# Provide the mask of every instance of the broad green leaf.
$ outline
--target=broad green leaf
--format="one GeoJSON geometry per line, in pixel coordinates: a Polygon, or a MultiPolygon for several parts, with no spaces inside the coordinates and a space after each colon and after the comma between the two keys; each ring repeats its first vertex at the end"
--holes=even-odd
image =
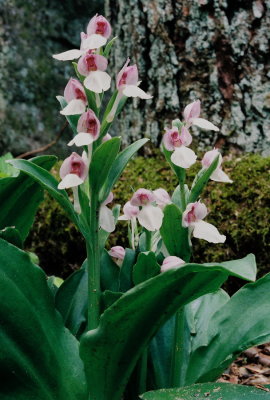
{"type": "MultiPolygon", "coordinates": [[[[49,193],[62,207],[65,211],[69,217],[74,223],[81,231],[86,238],[88,234],[87,227],[82,225],[79,221],[78,216],[74,210],[72,203],[70,202],[66,190],[59,190],[57,186],[59,182],[47,171],[43,168],[37,165],[32,161],[14,159],[10,161],[10,164],[19,169],[23,172],[28,175],[40,185],[49,192],[49,193]]],[[[29,193],[27,190],[27,198],[29,201],[29,193]]],[[[52,157],[52,158],[55,163],[55,157],[52,157]]],[[[42,156],[45,157],[51,157],[49,156],[42,156]]]]}
{"type": "Polygon", "coordinates": [[[123,293],[119,292],[115,292],[107,290],[105,290],[102,294],[102,299],[103,305],[105,310],[106,309],[109,307],[117,300],[121,297],[123,293]]]}
{"type": "Polygon", "coordinates": [[[140,139],[126,148],[118,154],[112,165],[112,167],[109,173],[107,181],[103,190],[104,190],[104,198],[106,198],[121,175],[123,171],[127,164],[134,155],[149,139],[140,139]]]}
{"type": "Polygon", "coordinates": [[[0,157],[0,178],[3,178],[13,176],[17,176],[19,173],[20,172],[5,161],[9,160],[14,158],[13,157],[11,153],[9,152],[0,157]]]}
{"type": "Polygon", "coordinates": [[[134,264],[135,264],[136,258],[136,253],[133,249],[126,248],[125,251],[125,257],[123,261],[123,263],[120,269],[119,282],[119,291],[121,292],[125,292],[133,287],[132,273],[134,264]]]}
{"type": "Polygon", "coordinates": [[[19,248],[23,248],[23,242],[20,233],[16,228],[12,227],[7,227],[1,230],[0,231],[0,237],[10,243],[19,248]]]}
{"type": "Polygon", "coordinates": [[[190,193],[189,199],[188,203],[192,203],[197,201],[204,188],[208,182],[210,178],[210,177],[217,167],[218,165],[219,160],[219,156],[217,156],[213,161],[211,165],[206,169],[201,169],[203,170],[199,171],[194,180],[190,193]]]}
{"type": "Polygon", "coordinates": [[[182,225],[182,214],[179,208],[174,204],[168,204],[164,209],[164,214],[162,226],[160,230],[161,236],[166,247],[170,255],[177,256],[186,261],[190,259],[191,249],[189,244],[188,233],[188,228],[184,228],[182,225]]]}
{"type": "Polygon", "coordinates": [[[85,380],[82,363],[78,354],[79,346],[77,341],[64,326],[61,316],[55,311],[53,298],[48,288],[44,272],[30,261],[28,254],[18,249],[0,238],[0,318],[1,322],[0,329],[0,371],[1,379],[0,396],[1,400],[51,400],[55,399],[62,400],[87,400],[85,380]]]}
{"type": "Polygon", "coordinates": [[[136,285],[149,279],[159,274],[160,272],[160,265],[157,263],[155,255],[152,251],[147,253],[140,253],[138,257],[137,261],[133,268],[133,281],[135,285],[136,285]]]}
{"type": "Polygon", "coordinates": [[[82,268],[70,275],[61,285],[57,291],[55,297],[55,306],[62,316],[65,326],[70,330],[73,335],[78,337],[82,334],[86,327],[87,319],[87,311],[88,289],[88,283],[86,263],[85,261],[82,268]]]}
{"type": "Polygon", "coordinates": [[[104,290],[109,290],[115,292],[117,292],[119,287],[119,277],[120,269],[112,259],[112,258],[105,249],[104,250],[101,256],[101,288],[104,292],[104,290]]]}
{"type": "MultiPolygon", "coordinates": [[[[0,206],[1,210],[0,217],[0,229],[13,226],[18,230],[23,241],[25,240],[33,223],[36,211],[40,203],[43,199],[43,191],[40,186],[32,178],[21,172],[17,177],[9,177],[0,179],[0,206]]],[[[56,157],[50,156],[39,156],[28,161],[16,159],[11,159],[10,164],[17,169],[17,164],[28,163],[34,167],[32,168],[39,168],[50,174],[45,170],[50,170],[56,161],[56,157]]]]}
{"type": "MultiPolygon", "coordinates": [[[[80,115],[71,115],[69,116],[65,116],[72,130],[75,135],[77,134],[77,127],[78,121],[80,117],[80,115]]],[[[63,96],[58,96],[56,97],[60,104],[62,110],[67,104],[67,102],[63,96]]]]}
{"type": "Polygon", "coordinates": [[[140,396],[141,399],[146,400],[207,400],[205,399],[214,400],[266,400],[270,398],[270,393],[266,391],[252,387],[226,383],[205,383],[203,384],[198,384],[181,388],[167,389],[147,392],[140,396]]]}
{"type": "MultiPolygon", "coordinates": [[[[180,186],[178,185],[174,191],[172,197],[172,202],[180,208],[180,209],[184,209],[185,207],[185,206],[182,202],[180,190],[180,186]]],[[[188,202],[189,194],[189,189],[187,185],[184,185],[185,195],[185,204],[189,203],[188,202]]]]}
{"type": "Polygon", "coordinates": [[[269,328],[270,324],[269,301],[270,285],[270,274],[266,275],[254,283],[248,284],[242,288],[214,314],[209,321],[207,341],[204,334],[202,337],[198,336],[194,344],[195,350],[192,354],[189,364],[186,377],[185,384],[215,380],[224,370],[237,356],[241,352],[250,347],[270,341],[270,332],[269,328]]]}
{"type": "Polygon", "coordinates": [[[196,264],[187,264],[183,267],[165,272],[138,285],[131,289],[105,311],[101,317],[99,326],[95,329],[86,333],[81,340],[80,354],[84,362],[91,398],[106,400],[118,400],[121,396],[125,386],[136,363],[150,340],[161,326],[181,307],[208,292],[216,291],[229,275],[236,275],[219,264],[212,267],[196,264]]]}
{"type": "Polygon", "coordinates": [[[112,165],[116,157],[119,150],[121,141],[119,137],[115,137],[105,142],[98,147],[94,153],[92,159],[90,167],[90,185],[91,189],[94,193],[98,193],[105,182],[112,167],[112,165]]]}

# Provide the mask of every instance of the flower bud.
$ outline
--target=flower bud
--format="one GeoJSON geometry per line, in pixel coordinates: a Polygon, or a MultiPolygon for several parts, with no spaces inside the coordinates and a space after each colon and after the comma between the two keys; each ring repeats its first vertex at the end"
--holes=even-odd
{"type": "Polygon", "coordinates": [[[87,34],[90,35],[94,34],[98,34],[105,37],[107,40],[111,35],[111,30],[112,32],[111,26],[107,19],[101,15],[96,14],[89,22],[88,26],[87,27],[87,34]]]}
{"type": "Polygon", "coordinates": [[[118,259],[123,260],[125,256],[125,249],[121,246],[115,246],[111,248],[109,252],[108,252],[111,257],[118,259]]]}
{"type": "Polygon", "coordinates": [[[64,90],[64,97],[67,102],[68,103],[73,100],[76,99],[82,100],[86,105],[87,101],[87,100],[85,92],[83,86],[77,79],[71,78],[70,78],[64,90]]]}
{"type": "Polygon", "coordinates": [[[146,189],[140,188],[142,189],[138,189],[133,195],[130,201],[130,204],[134,206],[143,206],[154,201],[155,201],[155,197],[152,191],[146,189]]]}
{"type": "Polygon", "coordinates": [[[200,100],[197,100],[189,104],[185,107],[184,112],[183,111],[185,121],[188,122],[193,118],[198,118],[200,114],[201,111],[200,100]]]}
{"type": "Polygon", "coordinates": [[[78,70],[81,75],[86,76],[92,71],[105,71],[108,63],[106,58],[100,55],[92,53],[92,50],[88,50],[86,54],[85,54],[79,59],[78,66],[78,70]]]}
{"type": "Polygon", "coordinates": [[[184,263],[185,265],[185,261],[178,257],[174,256],[169,256],[165,258],[161,267],[161,272],[164,272],[169,270],[172,269],[181,267],[184,263]]]}

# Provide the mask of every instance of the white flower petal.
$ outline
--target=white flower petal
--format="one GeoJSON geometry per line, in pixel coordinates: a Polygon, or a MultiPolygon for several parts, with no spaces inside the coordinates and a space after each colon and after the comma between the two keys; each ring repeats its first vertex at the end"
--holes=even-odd
{"type": "Polygon", "coordinates": [[[60,111],[60,114],[65,115],[77,115],[82,114],[85,110],[85,103],[80,99],[73,99],[68,103],[66,107],[60,111]]]}
{"type": "Polygon", "coordinates": [[[219,128],[207,120],[206,120],[202,118],[192,118],[192,125],[194,125],[198,127],[206,130],[210,130],[219,131],[219,128]]]}
{"type": "Polygon", "coordinates": [[[113,214],[111,209],[110,209],[106,206],[102,205],[104,206],[101,206],[100,211],[99,223],[102,229],[108,232],[113,232],[115,229],[115,223],[113,214]]]}
{"type": "Polygon", "coordinates": [[[88,133],[86,133],[80,132],[82,133],[78,133],[68,144],[68,146],[71,146],[75,144],[75,145],[79,147],[82,146],[92,144],[94,140],[92,135],[88,133]]]}
{"type": "Polygon", "coordinates": [[[163,217],[163,213],[161,209],[150,204],[149,205],[143,206],[141,211],[139,212],[138,217],[139,223],[148,230],[151,231],[159,230],[162,224],[163,217]]]}
{"type": "Polygon", "coordinates": [[[224,243],[226,239],[226,236],[220,234],[215,226],[202,220],[194,223],[193,237],[194,237],[205,240],[212,243],[224,243]]]}
{"type": "Polygon", "coordinates": [[[175,148],[175,150],[171,156],[171,161],[176,165],[182,168],[188,168],[196,162],[197,157],[193,150],[187,147],[183,146],[175,148]]]}
{"type": "Polygon", "coordinates": [[[82,42],[82,48],[85,50],[97,49],[105,45],[107,41],[107,39],[103,36],[99,34],[93,34],[89,36],[82,42]]]}
{"type": "Polygon", "coordinates": [[[231,183],[233,182],[229,177],[221,168],[217,168],[212,174],[210,177],[210,179],[214,181],[227,183],[231,183]]]}
{"type": "Polygon", "coordinates": [[[120,220],[127,221],[131,219],[132,218],[129,218],[125,215],[123,215],[119,217],[118,220],[119,221],[120,220]]]}
{"type": "Polygon", "coordinates": [[[98,71],[93,71],[88,75],[84,81],[84,84],[86,88],[96,93],[101,93],[104,91],[108,90],[110,87],[111,82],[111,78],[106,72],[96,70],[98,71]]]}
{"type": "Polygon", "coordinates": [[[75,187],[78,186],[83,183],[83,180],[75,174],[67,174],[59,184],[58,187],[58,189],[62,189],[75,187]]]}
{"type": "Polygon", "coordinates": [[[68,61],[76,59],[77,59],[84,53],[80,50],[76,49],[72,49],[62,53],[56,54],[52,56],[53,58],[62,61],[68,61]]]}
{"type": "Polygon", "coordinates": [[[123,94],[128,97],[138,97],[142,99],[150,99],[153,97],[142,90],[142,89],[135,85],[126,85],[124,89],[123,90],[123,94]]]}

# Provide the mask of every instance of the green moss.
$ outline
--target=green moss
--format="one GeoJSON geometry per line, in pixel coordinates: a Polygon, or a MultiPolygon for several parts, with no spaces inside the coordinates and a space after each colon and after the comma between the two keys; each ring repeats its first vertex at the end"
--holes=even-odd
{"type": "MultiPolygon", "coordinates": [[[[194,260],[200,262],[222,261],[242,257],[251,252],[255,253],[261,275],[270,270],[269,252],[270,248],[270,228],[269,224],[270,206],[269,176],[270,164],[270,158],[263,158],[258,155],[247,155],[240,158],[235,158],[224,162],[224,168],[233,180],[233,184],[210,182],[202,195],[202,199],[207,205],[210,211],[207,221],[214,224],[228,238],[224,244],[214,245],[202,240],[193,239],[194,251],[194,260]]],[[[85,256],[83,239],[73,226],[63,214],[63,212],[55,202],[46,197],[46,201],[42,205],[37,216],[35,225],[26,245],[37,253],[46,272],[53,273],[59,276],[66,276],[69,271],[81,264],[85,256]]],[[[115,203],[124,204],[131,196],[133,191],[141,187],[153,189],[163,187],[171,194],[178,183],[164,159],[163,155],[158,152],[148,157],[138,157],[131,161],[114,189],[115,203]]],[[[116,244],[127,246],[126,234],[127,230],[125,222],[119,222],[117,229],[110,237],[109,246],[116,244]]],[[[188,171],[190,185],[199,167],[199,163],[188,171]]]]}

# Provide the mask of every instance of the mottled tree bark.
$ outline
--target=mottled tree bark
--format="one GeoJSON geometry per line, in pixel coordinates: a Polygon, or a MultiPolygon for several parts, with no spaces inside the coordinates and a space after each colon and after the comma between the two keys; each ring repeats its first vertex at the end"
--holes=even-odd
{"type": "Polygon", "coordinates": [[[265,155],[270,154],[270,101],[269,66],[266,61],[269,51],[269,43],[270,5],[269,1],[255,0],[105,0],[105,15],[110,19],[118,39],[111,63],[116,72],[123,64],[128,55],[138,65],[143,88],[154,96],[152,100],[130,101],[124,112],[124,118],[116,124],[118,129],[125,133],[127,140],[149,135],[155,143],[159,141],[165,125],[172,119],[180,116],[185,105],[198,98],[202,101],[202,117],[206,118],[221,127],[221,132],[195,131],[200,147],[226,144],[240,150],[261,152],[265,155]]]}

